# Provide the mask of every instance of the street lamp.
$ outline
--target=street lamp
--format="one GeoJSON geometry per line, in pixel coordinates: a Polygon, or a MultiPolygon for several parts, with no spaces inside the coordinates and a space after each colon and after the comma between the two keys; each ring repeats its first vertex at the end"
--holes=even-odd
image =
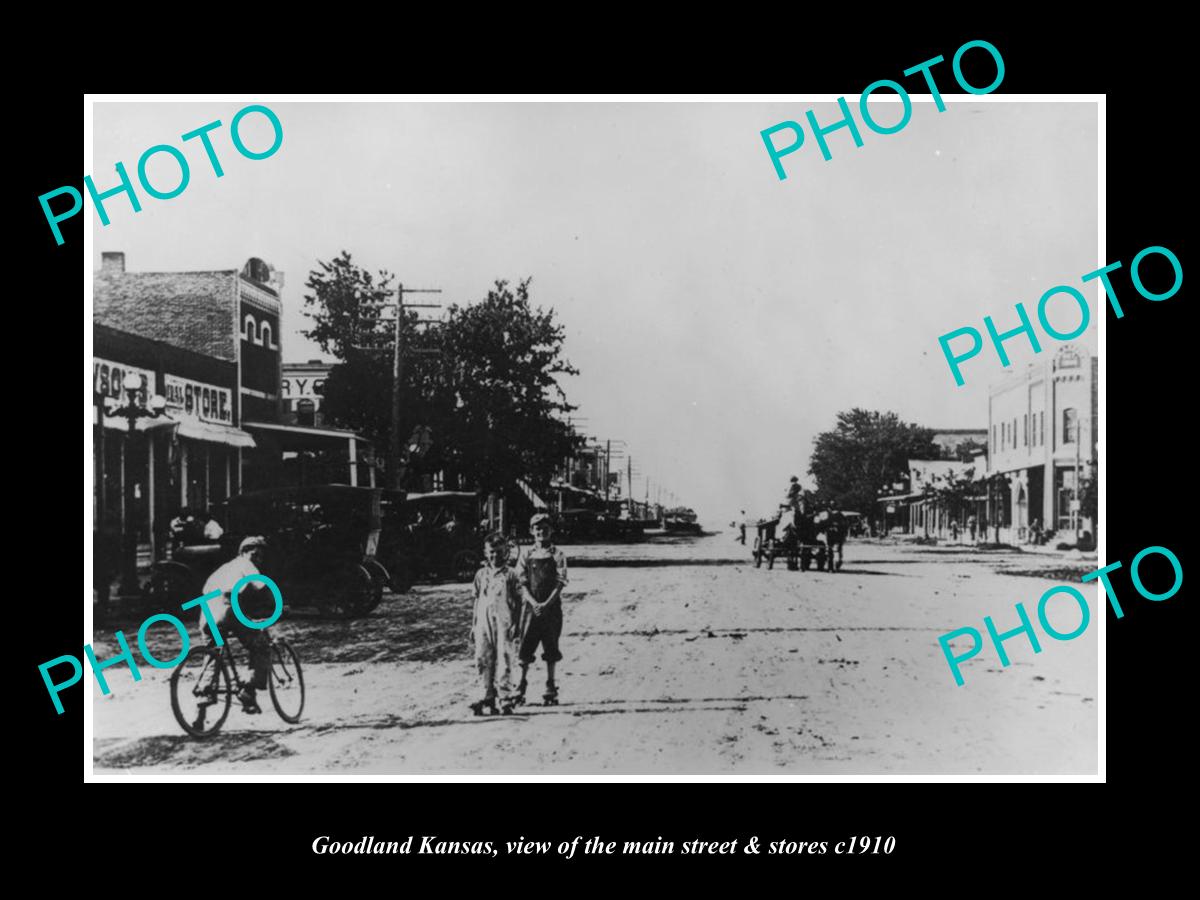
{"type": "MultiPolygon", "coordinates": [[[[105,399],[104,412],[111,417],[122,417],[127,421],[128,429],[126,433],[124,461],[126,467],[131,456],[132,442],[137,420],[143,418],[157,418],[165,416],[166,399],[159,394],[149,396],[146,407],[137,403],[137,394],[142,388],[142,377],[132,371],[125,375],[121,385],[129,400],[122,406],[118,398],[109,397],[105,399]]],[[[133,509],[136,498],[133,492],[134,481],[126,470],[124,480],[124,511],[123,532],[124,550],[122,557],[121,592],[125,594],[136,593],[139,588],[136,565],[137,543],[133,509]]],[[[148,452],[154,452],[151,445],[148,452]]]]}

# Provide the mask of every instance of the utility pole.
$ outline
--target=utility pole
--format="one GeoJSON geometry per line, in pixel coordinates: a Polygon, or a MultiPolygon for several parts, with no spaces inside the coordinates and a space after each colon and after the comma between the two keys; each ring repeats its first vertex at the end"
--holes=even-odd
{"type": "Polygon", "coordinates": [[[605,457],[604,476],[603,480],[605,500],[609,500],[609,478],[611,455],[611,439],[606,441],[605,457]]]}
{"type": "MultiPolygon", "coordinates": [[[[391,425],[389,439],[388,468],[392,487],[401,489],[400,461],[402,453],[402,439],[400,431],[402,378],[404,369],[404,349],[403,345],[405,322],[404,312],[406,308],[439,308],[441,304],[405,304],[403,295],[419,293],[424,294],[442,293],[441,289],[417,289],[405,288],[402,283],[397,283],[395,303],[369,304],[374,308],[394,306],[395,310],[392,384],[391,425]]],[[[371,351],[386,350],[386,345],[354,345],[357,349],[371,351]]],[[[436,354],[437,350],[423,351],[417,350],[417,354],[436,354]]],[[[431,324],[437,320],[418,320],[418,324],[431,324]]]]}
{"type": "Polygon", "coordinates": [[[405,289],[402,283],[397,283],[396,315],[393,362],[393,382],[390,439],[389,444],[389,468],[393,488],[398,490],[402,488],[400,465],[402,441],[400,433],[402,377],[404,364],[403,339],[405,319],[404,310],[406,305],[412,308],[437,308],[440,304],[405,304],[404,297],[405,293],[440,294],[442,289],[405,289]]]}
{"type": "Polygon", "coordinates": [[[1080,488],[1081,472],[1081,460],[1082,426],[1084,420],[1077,413],[1076,417],[1074,441],[1075,446],[1074,500],[1071,515],[1074,522],[1075,542],[1077,546],[1080,540],[1081,520],[1080,488]]]}

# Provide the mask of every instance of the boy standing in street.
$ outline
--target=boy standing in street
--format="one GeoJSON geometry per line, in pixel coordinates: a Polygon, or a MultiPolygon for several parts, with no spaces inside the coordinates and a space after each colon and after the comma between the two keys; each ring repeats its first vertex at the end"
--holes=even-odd
{"type": "Polygon", "coordinates": [[[519,579],[523,590],[525,603],[521,620],[521,638],[519,652],[521,675],[515,701],[519,705],[525,702],[528,666],[534,661],[538,645],[542,645],[547,671],[546,689],[543,699],[545,705],[558,705],[558,693],[555,677],[555,664],[562,659],[559,643],[563,623],[561,593],[567,582],[567,567],[565,555],[551,543],[551,523],[548,514],[540,513],[532,517],[529,525],[535,541],[533,548],[524,555],[518,564],[519,579]]]}
{"type": "Polygon", "coordinates": [[[501,535],[492,532],[485,540],[484,549],[486,562],[477,572],[474,582],[475,597],[472,633],[483,698],[470,705],[476,715],[496,712],[499,697],[501,714],[508,715],[513,713],[512,672],[519,637],[523,602],[523,591],[516,573],[508,567],[508,545],[501,535]]]}

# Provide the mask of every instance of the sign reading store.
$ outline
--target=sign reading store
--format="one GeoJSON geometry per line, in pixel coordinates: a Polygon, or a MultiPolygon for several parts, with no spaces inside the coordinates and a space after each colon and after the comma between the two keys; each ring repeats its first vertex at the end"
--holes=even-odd
{"type": "Polygon", "coordinates": [[[229,425],[233,422],[232,397],[231,390],[167,374],[165,378],[165,394],[169,413],[176,418],[189,418],[202,422],[229,425]]]}

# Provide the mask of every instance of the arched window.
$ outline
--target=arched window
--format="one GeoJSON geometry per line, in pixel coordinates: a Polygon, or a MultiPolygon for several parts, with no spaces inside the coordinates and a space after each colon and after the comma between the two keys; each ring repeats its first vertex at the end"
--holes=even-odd
{"type": "Polygon", "coordinates": [[[253,343],[257,343],[256,332],[256,323],[252,314],[246,314],[244,321],[244,326],[243,335],[245,340],[253,343]]]}
{"type": "Polygon", "coordinates": [[[272,332],[270,324],[268,322],[264,321],[261,326],[261,342],[263,346],[272,349],[276,348],[272,340],[272,332]]]}

